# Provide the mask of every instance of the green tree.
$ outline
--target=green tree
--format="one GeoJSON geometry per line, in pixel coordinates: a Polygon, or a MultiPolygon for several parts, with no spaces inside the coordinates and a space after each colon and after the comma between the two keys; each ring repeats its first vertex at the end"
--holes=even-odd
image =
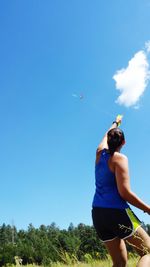
{"type": "Polygon", "coordinates": [[[107,253],[106,249],[103,244],[98,237],[95,230],[93,226],[87,226],[81,223],[82,224],[79,224],[76,230],[76,231],[79,236],[81,244],[80,245],[79,252],[78,256],[81,261],[83,259],[85,254],[90,254],[93,258],[98,259],[96,258],[103,259],[107,257],[107,253]]]}

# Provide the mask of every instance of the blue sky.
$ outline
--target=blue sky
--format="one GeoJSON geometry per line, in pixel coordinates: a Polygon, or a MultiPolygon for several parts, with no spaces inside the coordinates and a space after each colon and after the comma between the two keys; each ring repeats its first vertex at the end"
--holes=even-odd
{"type": "MultiPolygon", "coordinates": [[[[0,164],[1,192],[0,196],[1,212],[0,223],[12,224],[12,222],[20,229],[26,229],[31,222],[36,228],[43,224],[48,225],[54,222],[61,228],[67,228],[71,222],[75,225],[81,222],[91,226],[91,205],[95,187],[94,182],[94,170],[95,150],[103,135],[118,113],[125,115],[122,126],[126,137],[126,145],[122,151],[129,157],[129,162],[132,190],[146,202],[150,204],[150,166],[149,162],[150,132],[149,116],[150,112],[150,88],[149,83],[140,99],[138,109],[117,104],[116,100],[120,93],[116,89],[113,77],[117,70],[127,67],[129,61],[135,53],[143,49],[145,42],[150,39],[149,17],[150,11],[150,0],[142,0],[110,1],[70,0],[41,1],[37,0],[11,1],[1,0],[0,5],[0,164]],[[83,99],[71,96],[75,94],[79,96],[83,94],[83,99]]],[[[150,217],[138,209],[132,208],[144,223],[150,223],[150,217]]]]}

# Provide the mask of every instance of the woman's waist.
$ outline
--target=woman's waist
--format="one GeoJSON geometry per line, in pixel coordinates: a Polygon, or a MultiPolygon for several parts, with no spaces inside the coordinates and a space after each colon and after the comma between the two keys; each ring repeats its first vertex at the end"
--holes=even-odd
{"type": "Polygon", "coordinates": [[[128,205],[126,201],[121,197],[117,191],[107,192],[101,192],[101,193],[97,191],[96,190],[93,201],[93,206],[105,207],[124,208],[128,207],[128,205]]]}

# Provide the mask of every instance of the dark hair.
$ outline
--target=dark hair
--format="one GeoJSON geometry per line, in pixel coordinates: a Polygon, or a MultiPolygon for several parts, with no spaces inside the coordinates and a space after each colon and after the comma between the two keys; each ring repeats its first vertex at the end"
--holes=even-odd
{"type": "Polygon", "coordinates": [[[107,134],[107,141],[110,154],[113,155],[117,148],[122,145],[122,144],[125,139],[124,134],[122,130],[118,128],[114,128],[110,130],[109,130],[107,134]]]}

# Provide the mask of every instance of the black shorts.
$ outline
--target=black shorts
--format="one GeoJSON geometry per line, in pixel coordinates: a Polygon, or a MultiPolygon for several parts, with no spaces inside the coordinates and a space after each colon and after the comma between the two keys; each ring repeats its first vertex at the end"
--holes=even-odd
{"type": "Polygon", "coordinates": [[[124,239],[134,234],[134,233],[141,224],[141,222],[133,212],[130,208],[125,209],[107,208],[93,207],[92,212],[92,214],[93,224],[99,237],[103,242],[110,241],[118,237],[119,238],[124,239]]]}

